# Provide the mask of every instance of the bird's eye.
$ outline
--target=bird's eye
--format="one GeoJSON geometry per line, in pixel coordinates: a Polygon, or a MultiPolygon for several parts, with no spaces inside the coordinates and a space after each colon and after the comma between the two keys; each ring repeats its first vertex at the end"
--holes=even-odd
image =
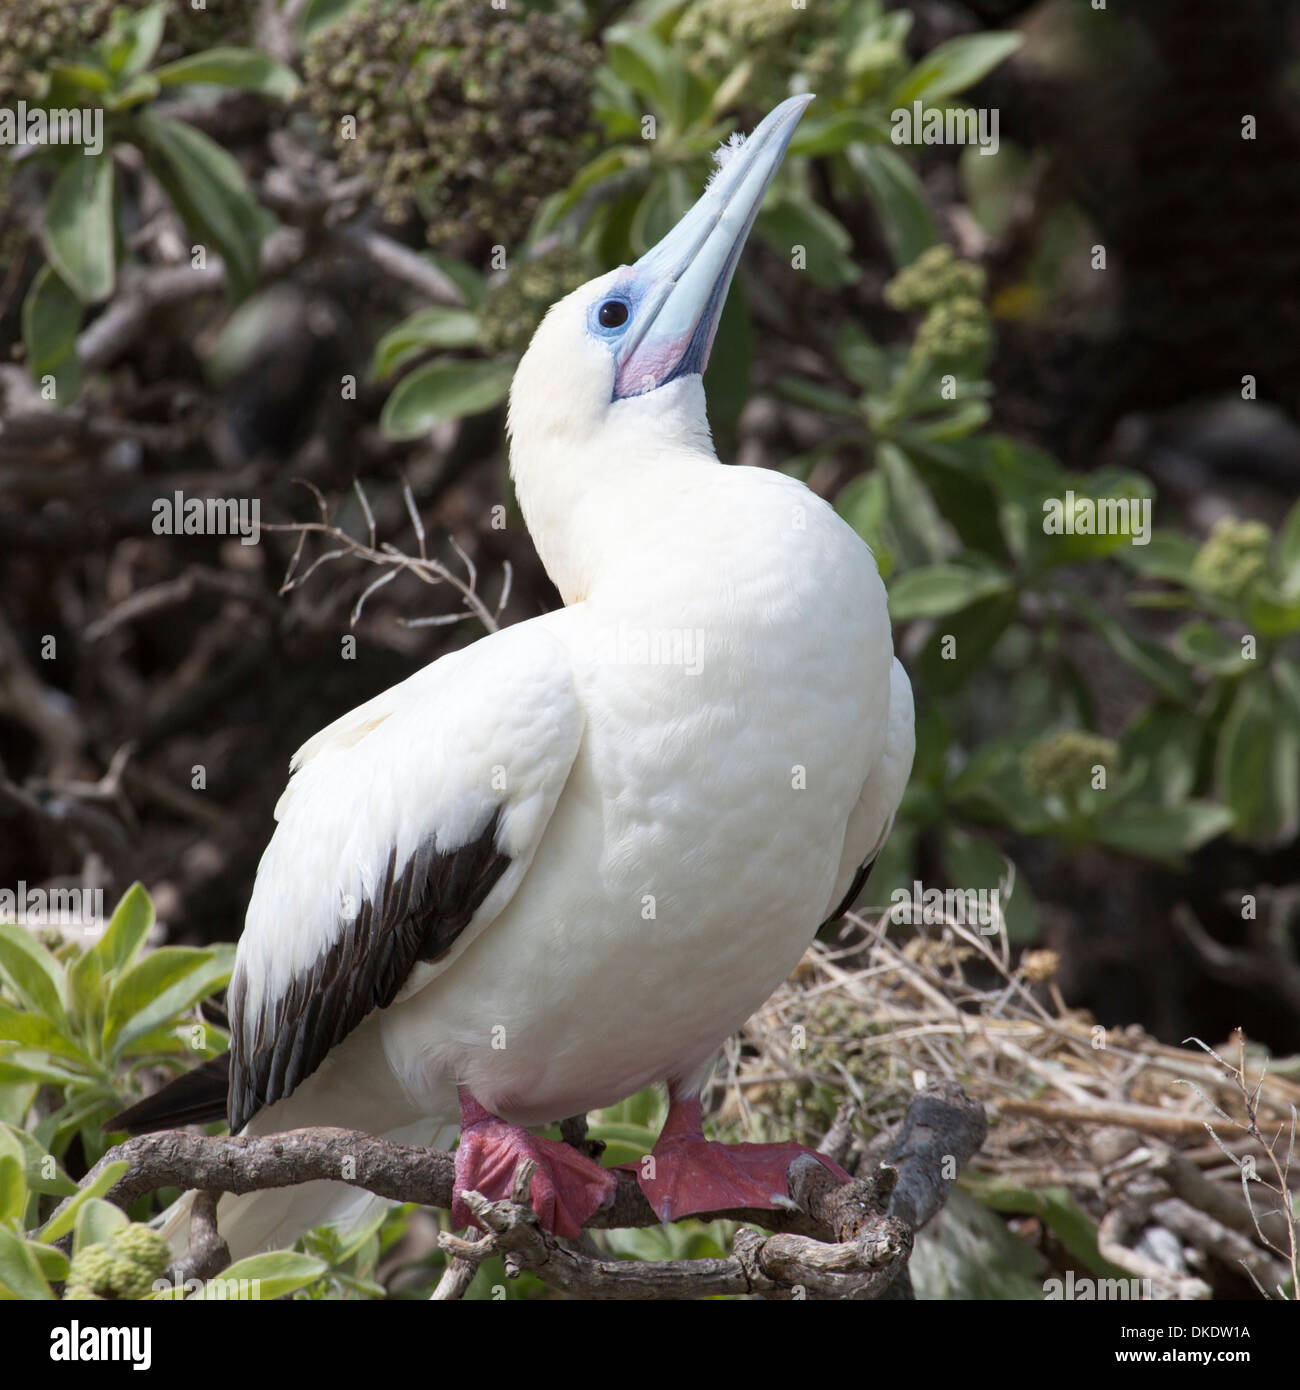
{"type": "Polygon", "coordinates": [[[601,304],[598,313],[598,323],[605,328],[616,328],[622,326],[627,320],[629,311],[627,304],[620,300],[611,299],[601,304]]]}

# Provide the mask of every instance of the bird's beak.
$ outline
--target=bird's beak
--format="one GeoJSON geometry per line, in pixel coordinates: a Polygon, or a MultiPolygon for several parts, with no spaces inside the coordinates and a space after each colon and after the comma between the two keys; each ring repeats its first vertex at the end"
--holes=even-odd
{"type": "Polygon", "coordinates": [[[734,271],[769,184],[781,162],[798,121],[813,96],[803,95],[786,100],[769,113],[744,143],[727,156],[699,200],[666,237],[628,269],[628,278],[635,288],[638,309],[617,353],[614,399],[643,394],[682,376],[704,372],[734,271]]]}

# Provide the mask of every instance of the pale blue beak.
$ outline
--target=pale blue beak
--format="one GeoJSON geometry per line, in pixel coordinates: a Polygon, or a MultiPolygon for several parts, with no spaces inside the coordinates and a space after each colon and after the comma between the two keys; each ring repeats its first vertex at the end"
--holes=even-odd
{"type": "Polygon", "coordinates": [[[763,120],[745,142],[728,155],[699,200],[670,233],[618,278],[601,304],[620,299],[629,310],[622,330],[601,328],[595,320],[592,328],[610,341],[616,358],[615,399],[643,394],[682,376],[702,373],[707,364],[726,296],[742,251],[766,193],[811,95],[801,95],[782,102],[763,120]]]}

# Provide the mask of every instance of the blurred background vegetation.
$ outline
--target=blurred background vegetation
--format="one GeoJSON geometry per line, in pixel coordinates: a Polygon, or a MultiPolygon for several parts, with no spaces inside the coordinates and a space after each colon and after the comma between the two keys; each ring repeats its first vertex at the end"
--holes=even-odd
{"type": "MultiPolygon", "coordinates": [[[[4,957],[6,1008],[49,1016],[0,1048],[54,1047],[25,1082],[3,1058],[3,1119],[21,1126],[47,1085],[41,1141],[76,1173],[99,1155],[96,1125],[169,1048],[167,1025],[220,987],[292,749],[332,718],[452,647],[557,604],[509,495],[502,408],[515,362],[549,302],[654,243],[699,194],[718,144],[791,92],[816,91],[732,290],[705,385],[722,458],[792,472],[830,500],[873,547],[889,585],[898,647],[918,693],[917,769],[866,901],[884,907],[899,886],[1002,887],[1011,942],[1055,953],[1050,973],[1067,1006],[1169,1043],[1245,1030],[1278,1055],[1300,1050],[1300,179],[1300,8],[1289,0],[1165,0],[1099,9],[1071,1],[591,0],[493,7],[484,0],[212,0],[199,12],[176,0],[0,0],[0,103],[102,110],[105,148],[3,151],[0,201],[0,882],[102,886],[111,906],[136,879],[149,887],[151,944],[195,948],[154,981],[165,1008],[118,986],[138,965],[50,942],[57,969],[4,957]],[[304,560],[344,551],[282,592],[301,532],[264,530],[261,541],[154,533],[155,501],[172,495],[259,498],[263,525],[329,518],[363,543],[417,552],[407,488],[434,560],[483,599],[472,609],[451,580],[435,589],[315,535],[304,560]],[[917,103],[998,113],[998,149],[893,143],[891,112],[917,103]],[[1044,531],[1044,502],[1150,501],[1151,539],[1044,531]],[[48,998],[22,994],[27,970],[64,982],[48,998]]],[[[205,1022],[198,1056],[222,1043],[205,1022]]],[[[651,1122],[645,1106],[610,1125],[651,1122]]]]}

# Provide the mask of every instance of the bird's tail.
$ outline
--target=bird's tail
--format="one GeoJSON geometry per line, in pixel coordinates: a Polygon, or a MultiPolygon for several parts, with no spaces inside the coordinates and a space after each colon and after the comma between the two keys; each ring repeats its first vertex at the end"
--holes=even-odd
{"type": "MultiPolygon", "coordinates": [[[[325,1124],[414,1145],[450,1148],[456,1140],[458,1109],[454,1087],[447,1086],[444,1104],[432,1115],[412,1103],[387,1063],[380,1031],[363,1027],[349,1036],[291,1095],[261,1109],[240,1132],[247,1136],[263,1136],[325,1124]]],[[[327,1224],[344,1235],[356,1231],[389,1202],[341,1181],[315,1180],[302,1184],[219,1198],[216,1214],[217,1229],[236,1261],[265,1250],[289,1248],[311,1228],[327,1224]]],[[[150,1099],[124,1116],[140,1128],[212,1118],[204,1107],[219,1098],[224,1078],[215,1064],[209,1064],[210,1077],[190,1080],[183,1094],[150,1099]]],[[[190,1250],[195,1192],[187,1193],[157,1218],[157,1228],[166,1237],[176,1262],[186,1263],[190,1250]]]]}

